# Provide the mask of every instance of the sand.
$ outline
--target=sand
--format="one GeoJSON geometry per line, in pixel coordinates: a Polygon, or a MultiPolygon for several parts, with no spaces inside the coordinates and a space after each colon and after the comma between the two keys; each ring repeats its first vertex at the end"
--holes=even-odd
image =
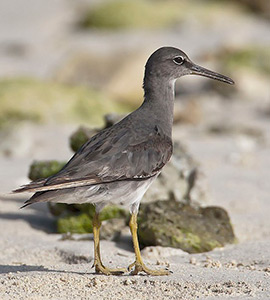
{"type": "MultiPolygon", "coordinates": [[[[149,265],[154,268],[161,268],[168,267],[173,272],[170,276],[156,277],[144,275],[134,276],[114,276],[96,275],[91,267],[93,259],[93,242],[89,234],[89,239],[82,241],[62,240],[61,235],[43,232],[44,228],[50,229],[49,224],[53,221],[44,208],[19,210],[20,200],[6,200],[1,200],[1,207],[2,217],[0,223],[1,233],[0,256],[0,299],[143,299],[214,299],[221,297],[248,299],[252,297],[256,299],[267,299],[270,295],[269,283],[270,277],[269,263],[270,259],[270,240],[262,241],[243,242],[237,245],[232,245],[203,254],[188,254],[178,249],[149,247],[143,250],[144,257],[149,265]]],[[[131,242],[129,238],[125,236],[117,243],[102,240],[102,251],[104,262],[109,266],[126,266],[133,261],[133,256],[131,242]]]]}

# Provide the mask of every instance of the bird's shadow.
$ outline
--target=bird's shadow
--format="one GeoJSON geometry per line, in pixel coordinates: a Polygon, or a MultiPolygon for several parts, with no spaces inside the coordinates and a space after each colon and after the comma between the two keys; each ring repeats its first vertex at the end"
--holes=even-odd
{"type": "MultiPolygon", "coordinates": [[[[103,276],[105,274],[97,273],[92,265],[88,268],[92,270],[90,271],[80,271],[62,270],[50,269],[40,265],[41,266],[28,265],[24,264],[20,265],[1,265],[0,263],[0,274],[20,273],[37,272],[55,273],[83,275],[103,276]]],[[[124,274],[114,275],[117,276],[121,276],[119,277],[125,276],[129,276],[132,274],[128,273],[122,273],[124,274]]]]}
{"type": "MultiPolygon", "coordinates": [[[[32,208],[24,209],[20,209],[21,205],[22,206],[25,199],[23,198],[18,198],[6,197],[8,198],[4,198],[5,202],[6,201],[15,202],[19,204],[17,212],[9,212],[1,213],[0,216],[1,219],[13,220],[17,220],[20,219],[26,221],[29,225],[35,229],[41,230],[48,233],[52,233],[56,232],[56,222],[54,218],[50,214],[46,204],[44,203],[40,203],[31,207],[32,208]]],[[[2,196],[1,199],[3,199],[3,198],[2,196]]]]}
{"type": "MultiPolygon", "coordinates": [[[[126,234],[122,234],[115,240],[114,241],[115,243],[117,248],[131,252],[133,252],[133,245],[131,235],[126,234]]],[[[102,244],[102,241],[101,242],[102,244]]]]}
{"type": "MultiPolygon", "coordinates": [[[[15,198],[11,197],[4,200],[18,203],[20,205],[18,208],[18,212],[10,212],[0,213],[0,218],[10,220],[23,220],[27,222],[32,228],[52,234],[57,233],[56,219],[50,213],[48,208],[47,203],[38,203],[28,208],[20,209],[21,206],[26,198],[15,198]]],[[[133,249],[131,235],[126,234],[122,234],[114,240],[115,243],[118,248],[132,252],[133,252],[133,249]]]]}
{"type": "Polygon", "coordinates": [[[19,273],[38,272],[58,273],[66,273],[70,274],[71,273],[73,274],[84,275],[86,274],[91,275],[95,274],[95,270],[93,269],[94,270],[90,272],[78,271],[62,270],[50,269],[40,265],[41,266],[29,265],[24,264],[20,265],[0,265],[0,274],[16,273],[21,272],[19,273]]]}
{"type": "Polygon", "coordinates": [[[23,265],[0,265],[0,274],[14,273],[21,272],[26,272],[43,271],[48,271],[50,270],[42,266],[36,266],[21,264],[23,265]]]}

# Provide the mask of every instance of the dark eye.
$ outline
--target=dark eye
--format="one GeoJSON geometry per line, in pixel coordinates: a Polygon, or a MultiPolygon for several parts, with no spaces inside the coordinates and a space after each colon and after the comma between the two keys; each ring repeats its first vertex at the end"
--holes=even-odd
{"type": "Polygon", "coordinates": [[[177,63],[175,64],[179,65],[183,64],[185,60],[184,57],[180,56],[178,56],[173,59],[174,63],[177,63]]]}

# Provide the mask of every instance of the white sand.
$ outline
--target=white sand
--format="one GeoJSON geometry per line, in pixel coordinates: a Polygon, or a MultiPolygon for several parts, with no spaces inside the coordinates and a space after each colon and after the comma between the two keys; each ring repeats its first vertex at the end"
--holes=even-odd
{"type": "MultiPolygon", "coordinates": [[[[270,240],[243,243],[238,245],[233,245],[204,254],[189,255],[173,248],[172,254],[167,248],[160,252],[158,258],[151,256],[151,252],[144,250],[144,256],[154,258],[146,261],[154,268],[161,268],[167,266],[173,271],[173,275],[162,277],[142,276],[112,276],[96,275],[91,267],[93,256],[93,242],[89,240],[83,241],[61,241],[61,235],[45,233],[42,229],[50,227],[51,219],[41,207],[18,210],[21,201],[15,200],[1,200],[1,207],[2,217],[0,223],[1,233],[0,256],[0,299],[132,299],[189,299],[209,297],[215,299],[222,296],[239,297],[246,300],[253,296],[257,299],[267,299],[270,295],[269,283],[270,277],[269,263],[270,259],[270,240]]],[[[118,244],[102,240],[102,252],[105,263],[110,266],[126,266],[134,260],[130,239],[123,239],[118,244]]]]}

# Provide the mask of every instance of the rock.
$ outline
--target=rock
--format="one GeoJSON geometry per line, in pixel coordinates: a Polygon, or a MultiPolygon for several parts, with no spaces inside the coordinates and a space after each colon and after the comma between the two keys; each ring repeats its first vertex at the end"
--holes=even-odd
{"type": "Polygon", "coordinates": [[[91,217],[94,215],[95,208],[94,207],[92,204],[84,203],[86,204],[70,204],[60,203],[56,203],[50,202],[52,203],[48,203],[49,205],[50,212],[55,216],[62,216],[62,217],[73,214],[85,213],[91,217]]]}
{"type": "MultiPolygon", "coordinates": [[[[184,147],[179,143],[174,143],[174,152],[171,159],[163,169],[161,174],[158,177],[153,183],[150,188],[146,193],[143,199],[144,202],[147,202],[159,200],[165,200],[174,199],[178,201],[190,200],[190,193],[196,184],[197,185],[196,181],[193,182],[188,179],[191,174],[195,172],[197,166],[193,159],[189,155],[184,147]]],[[[203,197],[199,200],[203,199],[203,197]]]]}
{"type": "Polygon", "coordinates": [[[71,149],[75,152],[88,140],[97,133],[98,133],[98,130],[94,129],[92,129],[81,126],[71,135],[70,140],[70,145],[71,149]]]}
{"type": "Polygon", "coordinates": [[[142,204],[139,212],[138,219],[139,226],[138,232],[141,245],[146,246],[159,246],[179,248],[190,253],[196,253],[209,251],[217,247],[221,247],[228,243],[234,243],[236,240],[230,220],[226,211],[219,207],[204,207],[195,208],[189,205],[182,204],[173,200],[167,201],[158,201],[150,203],[146,203],[142,204]]]}
{"type": "Polygon", "coordinates": [[[81,126],[71,135],[70,140],[70,145],[71,149],[75,152],[86,142],[93,136],[103,129],[107,128],[120,121],[125,115],[113,114],[106,114],[104,117],[104,121],[105,123],[103,128],[98,128],[94,129],[83,126],[81,126]]]}
{"type": "MultiPolygon", "coordinates": [[[[50,210],[53,215],[57,216],[57,231],[60,233],[93,233],[92,220],[94,215],[95,209],[94,205],[90,204],[73,204],[71,205],[59,203],[50,203],[49,206],[50,210]]],[[[126,220],[128,215],[128,212],[121,208],[115,205],[111,205],[104,208],[100,214],[101,221],[104,221],[102,225],[102,230],[101,237],[105,239],[113,239],[119,236],[122,229],[126,224],[126,220]]]]}
{"type": "Polygon", "coordinates": [[[107,128],[112,126],[123,119],[126,115],[113,113],[108,114],[104,115],[104,118],[105,124],[104,128],[107,128]]]}
{"type": "Polygon", "coordinates": [[[51,160],[53,161],[35,161],[31,164],[28,176],[31,180],[35,180],[43,178],[46,178],[53,175],[61,170],[62,168],[66,163],[67,162],[59,162],[55,160],[51,160]]]}
{"type": "Polygon", "coordinates": [[[115,205],[109,205],[111,206],[107,206],[101,211],[100,216],[100,218],[103,222],[103,220],[107,220],[115,218],[122,218],[126,219],[129,214],[127,211],[120,207],[115,205]]]}
{"type": "Polygon", "coordinates": [[[83,214],[75,215],[71,215],[64,217],[62,217],[58,218],[57,223],[57,232],[60,233],[86,233],[93,232],[92,221],[90,217],[85,213],[81,213],[83,214]]]}
{"type": "Polygon", "coordinates": [[[61,215],[62,213],[71,208],[73,208],[73,212],[75,212],[77,211],[75,207],[74,209],[74,206],[63,203],[56,203],[48,202],[48,206],[49,210],[52,215],[57,217],[61,215]]]}
{"type": "Polygon", "coordinates": [[[102,228],[100,232],[100,237],[101,239],[110,240],[116,240],[120,237],[122,229],[125,227],[126,227],[126,220],[124,219],[110,219],[108,220],[107,220],[102,223],[102,228]]]}

